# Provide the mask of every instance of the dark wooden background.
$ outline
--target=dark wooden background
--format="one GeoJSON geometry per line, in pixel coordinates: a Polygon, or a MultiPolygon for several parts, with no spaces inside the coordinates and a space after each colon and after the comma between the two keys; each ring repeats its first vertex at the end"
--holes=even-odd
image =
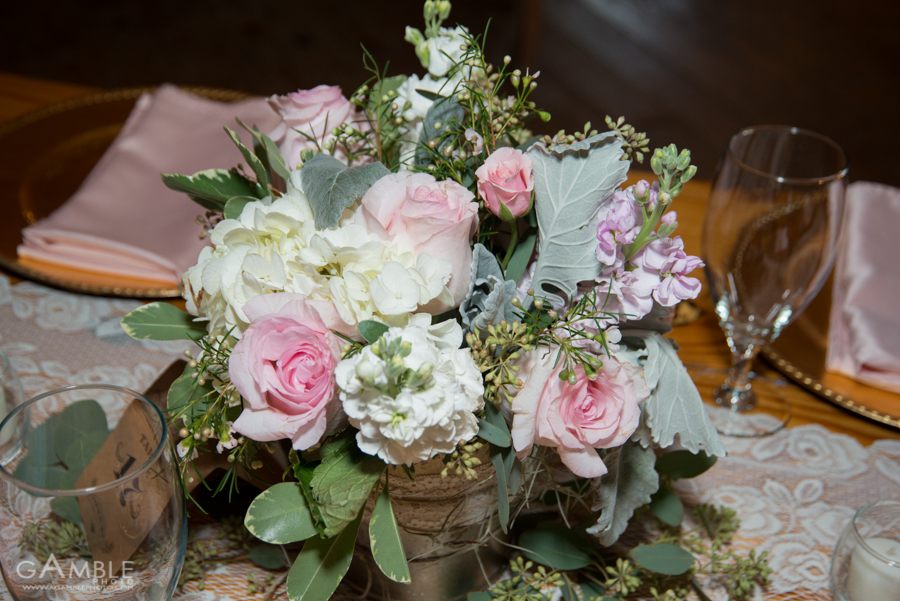
{"type": "MultiPolygon", "coordinates": [[[[535,99],[554,116],[543,133],[580,128],[588,120],[601,127],[604,115],[623,116],[650,136],[651,143],[691,148],[702,177],[711,178],[728,136],[743,126],[760,123],[783,123],[809,128],[831,136],[846,148],[851,160],[851,178],[880,181],[900,186],[900,151],[894,138],[900,131],[900,54],[897,31],[900,3],[883,1],[793,0],[456,0],[451,18],[481,33],[491,17],[487,54],[497,60],[510,53],[516,66],[542,71],[535,99]]],[[[6,2],[0,22],[0,71],[110,88],[169,82],[230,88],[261,94],[282,93],[323,83],[339,84],[348,94],[367,77],[362,65],[360,43],[380,61],[391,60],[391,74],[422,72],[411,46],[402,40],[406,24],[422,28],[421,0],[318,1],[298,0],[158,0],[151,2],[92,1],[88,2],[6,2]]]]}

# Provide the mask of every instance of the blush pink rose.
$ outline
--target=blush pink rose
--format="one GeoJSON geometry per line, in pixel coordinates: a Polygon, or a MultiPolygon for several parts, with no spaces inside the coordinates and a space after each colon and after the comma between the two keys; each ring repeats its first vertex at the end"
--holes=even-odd
{"type": "Polygon", "coordinates": [[[514,447],[519,458],[524,459],[535,444],[556,448],[564,464],[578,477],[595,478],[607,473],[607,468],[595,449],[618,447],[625,443],[637,427],[640,419],[639,404],[650,396],[641,369],[627,362],[621,363],[611,357],[605,357],[603,366],[594,379],[588,378],[580,366],[576,367],[577,383],[573,385],[558,377],[564,366],[562,361],[554,368],[557,350],[543,348],[527,353],[520,373],[528,374],[523,387],[512,402],[513,419],[511,431],[514,447]]]}
{"type": "MultiPolygon", "coordinates": [[[[282,117],[282,122],[273,130],[267,134],[277,146],[289,169],[294,170],[300,162],[300,153],[305,149],[316,150],[316,142],[323,147],[333,137],[331,133],[333,129],[346,123],[354,124],[358,118],[355,107],[342,94],[340,87],[320,85],[310,90],[301,90],[281,96],[274,95],[268,99],[268,104],[282,117]],[[311,136],[315,142],[306,137],[311,136]]],[[[346,162],[346,154],[339,149],[335,153],[335,157],[346,162]]],[[[353,125],[358,128],[360,124],[353,125]]]]}
{"type": "Polygon", "coordinates": [[[497,216],[501,216],[502,205],[506,207],[513,217],[518,217],[526,213],[531,207],[534,183],[533,172],[533,164],[530,158],[519,150],[508,147],[501,147],[493,152],[476,171],[477,187],[489,210],[497,216]]]}
{"type": "Polygon", "coordinates": [[[233,383],[244,399],[244,409],[233,425],[234,430],[259,442],[291,438],[293,449],[304,450],[318,443],[324,434],[334,432],[345,426],[347,421],[336,393],[334,370],[341,357],[342,343],[330,330],[325,321],[335,322],[336,312],[329,302],[305,300],[301,295],[279,293],[256,297],[244,305],[243,309],[251,322],[234,348],[229,361],[229,374],[233,383]]]}
{"type": "Polygon", "coordinates": [[[478,224],[478,205],[470,191],[451,180],[438,182],[430,174],[402,172],[381,177],[363,196],[355,217],[356,222],[366,227],[368,231],[384,239],[410,245],[416,254],[425,253],[434,258],[449,261],[452,265],[451,278],[448,285],[453,301],[452,305],[436,299],[425,305],[424,310],[430,313],[441,312],[457,306],[467,295],[470,281],[472,257],[471,240],[478,224]]]}

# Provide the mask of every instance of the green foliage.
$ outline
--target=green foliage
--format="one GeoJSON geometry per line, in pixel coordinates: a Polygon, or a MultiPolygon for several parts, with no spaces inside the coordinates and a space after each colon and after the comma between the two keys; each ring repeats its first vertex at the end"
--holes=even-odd
{"type": "Polygon", "coordinates": [[[256,155],[242,143],[238,135],[232,130],[226,126],[225,130],[234,143],[238,148],[251,169],[255,175],[258,185],[267,193],[271,181],[268,168],[264,165],[256,155]]]}
{"type": "Polygon", "coordinates": [[[358,330],[361,336],[365,339],[368,344],[373,344],[389,330],[389,326],[380,322],[369,320],[364,320],[358,323],[358,330]]]}
{"type": "Polygon", "coordinates": [[[260,544],[249,551],[248,558],[256,565],[263,568],[272,570],[279,569],[286,566],[286,562],[284,554],[282,550],[279,546],[267,544],[260,544]]]}
{"type": "Polygon", "coordinates": [[[162,340],[188,340],[197,341],[207,334],[205,323],[195,322],[192,316],[168,303],[164,302],[153,302],[134,309],[122,319],[121,326],[128,335],[137,340],[145,339],[162,340]]]}
{"type": "Polygon", "coordinates": [[[347,429],[340,435],[324,444],[321,449],[322,461],[314,470],[310,484],[320,513],[321,523],[316,525],[320,533],[326,538],[334,537],[359,515],[374,486],[387,466],[381,460],[360,451],[356,443],[355,430],[347,429]]]}
{"type": "Polygon", "coordinates": [[[305,540],[318,534],[300,484],[291,482],[275,484],[255,498],[247,510],[245,521],[246,528],[259,539],[272,544],[286,544],[305,540]]]}
{"type": "Polygon", "coordinates": [[[694,558],[690,552],[676,545],[663,543],[653,545],[641,545],[631,550],[630,554],[637,564],[646,569],[659,574],[670,575],[682,575],[693,566],[694,558]]]}
{"type": "Polygon", "coordinates": [[[342,211],[360,198],[378,180],[391,172],[380,163],[376,162],[349,168],[340,161],[329,155],[320,153],[305,162],[301,174],[303,186],[315,218],[315,226],[319,230],[337,227],[342,211]]]}
{"type": "Polygon", "coordinates": [[[671,527],[678,527],[681,523],[684,513],[684,507],[682,502],[675,492],[670,488],[665,487],[659,489],[653,496],[650,503],[649,508],[652,513],[665,524],[671,527]]]}
{"type": "Polygon", "coordinates": [[[505,279],[517,282],[521,279],[524,274],[534,249],[537,239],[537,233],[533,231],[529,231],[525,235],[516,245],[505,270],[505,279]]]}
{"type": "Polygon", "coordinates": [[[563,306],[564,300],[549,288],[557,289],[569,299],[574,299],[578,282],[595,279],[600,273],[602,265],[593,253],[584,251],[596,245],[596,228],[599,221],[599,210],[620,184],[626,180],[628,163],[621,161],[621,143],[612,134],[601,134],[567,146],[547,146],[542,143],[535,144],[527,153],[534,163],[535,205],[540,232],[538,259],[532,284],[539,297],[544,297],[555,306],[563,306]]]}
{"type": "Polygon", "coordinates": [[[363,512],[359,512],[356,518],[332,538],[313,537],[306,542],[291,568],[287,579],[287,593],[291,601],[328,601],[349,568],[363,512]]]}
{"type": "MultiPolygon", "coordinates": [[[[481,418],[478,419],[479,427],[478,436],[487,442],[497,447],[506,448],[510,447],[511,443],[511,437],[509,432],[504,430],[481,418]]],[[[493,405],[488,406],[493,407],[493,405]]]]}
{"type": "Polygon", "coordinates": [[[240,216],[244,208],[247,204],[256,200],[255,198],[244,196],[232,197],[227,201],[224,207],[223,212],[225,219],[238,219],[240,216]]]}
{"type": "Polygon", "coordinates": [[[686,450],[677,450],[661,455],[656,461],[656,471],[660,474],[675,479],[693,478],[703,473],[715,465],[718,457],[708,455],[702,452],[696,454],[686,450]]]}
{"type": "Polygon", "coordinates": [[[558,570],[576,570],[589,566],[592,558],[584,550],[585,542],[584,538],[563,525],[553,522],[546,522],[541,524],[536,528],[522,533],[519,540],[519,545],[527,558],[546,566],[558,570]]]}
{"type": "Polygon", "coordinates": [[[185,193],[193,200],[206,209],[218,212],[222,212],[229,200],[235,197],[242,197],[261,198],[266,195],[265,191],[260,189],[257,184],[234,169],[208,169],[192,175],[170,174],[161,174],[162,180],[167,187],[173,190],[185,193]]]}
{"type": "Polygon", "coordinates": [[[369,538],[374,560],[383,573],[391,580],[401,583],[410,583],[411,579],[405,551],[400,536],[399,528],[391,504],[388,482],[385,478],[385,485],[374,506],[369,523],[369,538]]]}
{"type": "MultiPolygon", "coordinates": [[[[438,99],[428,111],[423,121],[423,128],[415,156],[415,167],[421,167],[430,163],[433,156],[440,157],[442,151],[451,146],[464,122],[465,116],[465,109],[452,97],[438,99]]],[[[454,94],[454,90],[449,89],[445,91],[449,95],[454,94]]]]}

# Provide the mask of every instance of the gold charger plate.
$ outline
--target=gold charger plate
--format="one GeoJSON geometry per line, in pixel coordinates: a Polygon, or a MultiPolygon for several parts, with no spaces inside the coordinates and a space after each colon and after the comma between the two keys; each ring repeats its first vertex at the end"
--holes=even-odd
{"type": "MultiPolygon", "coordinates": [[[[17,257],[16,248],[21,242],[21,229],[50,214],[74,193],[117,135],[141,94],[149,92],[154,88],[131,88],[86,96],[45,108],[0,125],[0,267],[21,277],[75,292],[134,298],[173,298],[181,296],[178,288],[168,284],[137,279],[131,279],[66,268],[17,257]]],[[[233,101],[247,98],[246,94],[225,90],[192,87],[185,90],[198,95],[221,101],[233,101]]]]}
{"type": "Polygon", "coordinates": [[[793,323],[784,330],[775,343],[764,349],[762,354],[776,369],[807,390],[836,405],[890,427],[900,429],[900,395],[867,385],[847,377],[825,371],[825,365],[832,291],[832,277],[817,296],[793,323]]]}

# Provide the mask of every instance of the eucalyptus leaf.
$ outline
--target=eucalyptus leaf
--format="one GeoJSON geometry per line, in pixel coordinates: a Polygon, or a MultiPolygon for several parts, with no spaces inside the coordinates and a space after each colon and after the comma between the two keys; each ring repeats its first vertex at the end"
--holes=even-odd
{"type": "Polygon", "coordinates": [[[76,497],[57,497],[52,500],[50,504],[51,511],[61,518],[80,526],[82,522],[79,506],[76,497]]]}
{"type": "Polygon", "coordinates": [[[50,417],[29,432],[26,438],[26,447],[29,453],[16,469],[14,476],[21,480],[25,480],[22,476],[27,470],[23,467],[27,462],[28,470],[56,464],[58,460],[55,449],[56,432],[61,422],[59,413],[50,417]]]}
{"type": "Polygon", "coordinates": [[[366,454],[359,450],[356,442],[354,430],[348,429],[342,435],[325,443],[321,449],[322,461],[314,470],[311,482],[312,491],[318,505],[322,520],[322,531],[326,537],[333,537],[339,532],[360,513],[373,488],[386,468],[386,464],[378,458],[366,454]]]}
{"type": "Polygon", "coordinates": [[[72,468],[66,461],[66,454],[75,443],[82,440],[85,436],[94,433],[102,433],[104,441],[109,432],[105,412],[98,402],[89,398],[69,404],[60,414],[60,422],[65,427],[58,428],[54,442],[55,451],[58,459],[70,469],[72,468]]]}
{"type": "Polygon", "coordinates": [[[684,506],[681,500],[675,492],[669,488],[660,488],[652,497],[649,507],[652,513],[665,524],[673,527],[677,527],[681,524],[684,514],[684,506]]]}
{"type": "Polygon", "coordinates": [[[214,211],[223,211],[228,200],[237,196],[258,197],[265,196],[255,183],[234,169],[208,169],[192,175],[170,174],[162,174],[161,178],[165,185],[173,190],[185,193],[193,200],[205,208],[214,211]]]}
{"type": "Polygon", "coordinates": [[[155,302],[138,307],[122,318],[121,325],[124,331],[134,339],[173,340],[179,340],[184,339],[196,341],[207,334],[205,323],[195,322],[192,316],[168,303],[162,302],[155,302]]]}
{"type": "Polygon", "coordinates": [[[274,485],[256,497],[246,512],[245,526],[257,538],[271,544],[288,544],[306,540],[318,534],[300,484],[292,482],[285,482],[274,485]]]}
{"type": "Polygon", "coordinates": [[[263,189],[267,191],[268,187],[271,182],[268,169],[262,163],[258,157],[249,149],[243,144],[236,132],[225,126],[224,128],[247,162],[249,166],[256,176],[257,182],[263,189]]]}
{"type": "Polygon", "coordinates": [[[663,543],[654,545],[641,545],[631,550],[630,554],[637,564],[648,570],[659,574],[670,575],[680,575],[685,573],[693,566],[694,558],[690,552],[676,545],[663,543]]]}
{"type": "Polygon", "coordinates": [[[507,265],[505,273],[505,279],[510,281],[517,282],[521,279],[526,270],[534,249],[537,238],[537,234],[533,231],[526,234],[518,243],[507,265]]]}
{"type": "Polygon", "coordinates": [[[174,415],[179,415],[183,412],[190,417],[198,416],[206,412],[211,402],[213,391],[212,381],[207,381],[201,386],[197,378],[191,376],[192,368],[186,367],[185,372],[174,381],[167,392],[167,409],[174,415]],[[190,411],[185,410],[190,404],[190,411]]]}
{"type": "Polygon", "coordinates": [[[509,487],[508,474],[506,465],[508,455],[512,454],[514,459],[514,449],[511,447],[505,448],[496,446],[492,444],[488,446],[492,464],[495,470],[498,490],[498,517],[502,531],[507,534],[510,516],[509,493],[509,487]]]}
{"type": "Polygon", "coordinates": [[[467,601],[490,601],[493,599],[492,595],[488,592],[483,591],[469,592],[467,596],[467,601]]]}
{"type": "Polygon", "coordinates": [[[578,570],[591,564],[591,557],[583,550],[583,546],[577,539],[577,534],[561,525],[556,525],[562,527],[548,527],[538,528],[524,532],[520,537],[519,544],[527,558],[551,568],[561,570],[578,570]]]}
{"type": "Polygon", "coordinates": [[[320,153],[305,162],[301,174],[302,186],[311,206],[315,219],[315,225],[318,231],[336,227],[344,209],[363,196],[368,189],[377,181],[391,172],[379,162],[350,168],[334,157],[320,153]]]}
{"type": "Polygon", "coordinates": [[[436,101],[447,98],[447,97],[434,92],[432,92],[426,89],[416,88],[415,92],[431,101],[436,101]]]}
{"type": "Polygon", "coordinates": [[[63,462],[69,471],[79,476],[96,455],[105,442],[108,437],[108,431],[104,430],[93,431],[88,433],[69,444],[62,457],[63,462]]]}
{"type": "Polygon", "coordinates": [[[614,601],[604,595],[605,590],[593,581],[585,579],[580,584],[582,595],[584,601],[614,601]]]}
{"type": "Polygon", "coordinates": [[[656,459],[656,471],[661,474],[668,476],[674,479],[683,479],[696,477],[709,469],[717,462],[717,457],[708,455],[703,452],[695,454],[685,450],[677,450],[665,454],[656,459]]]}
{"type": "MultiPolygon", "coordinates": [[[[435,101],[427,112],[423,120],[423,127],[416,150],[414,163],[416,167],[421,167],[431,162],[431,154],[428,149],[429,141],[436,138],[440,139],[444,132],[445,125],[449,124],[453,127],[457,127],[465,119],[465,109],[458,103],[454,97],[450,96],[435,101]]],[[[440,153],[450,142],[446,139],[438,143],[433,150],[440,153]]]]}
{"type": "Polygon", "coordinates": [[[654,468],[655,462],[655,455],[652,449],[646,449],[636,442],[628,441],[623,446],[613,450],[603,459],[609,472],[592,483],[595,495],[592,511],[601,511],[596,524],[589,528],[588,532],[597,536],[601,545],[608,546],[614,544],[625,530],[635,510],[650,502],[652,494],[658,490],[659,484],[658,475],[654,468]]]}
{"type": "Polygon", "coordinates": [[[411,577],[396,518],[391,505],[388,481],[386,478],[384,487],[376,502],[371,515],[369,525],[369,536],[372,553],[374,560],[385,576],[398,583],[411,583],[411,577]]]}
{"type": "Polygon", "coordinates": [[[499,447],[506,448],[511,445],[511,437],[509,433],[501,430],[489,422],[480,418],[478,419],[479,427],[478,436],[484,440],[499,447]]]}
{"type": "Polygon", "coordinates": [[[359,515],[335,536],[330,538],[314,537],[306,541],[289,572],[287,582],[287,592],[290,601],[328,601],[349,568],[352,558],[356,540],[362,518],[362,511],[359,515]]]}
{"type": "Polygon", "coordinates": [[[225,205],[223,211],[225,219],[239,219],[244,207],[249,203],[259,199],[246,196],[237,196],[228,200],[225,205]]]}
{"type": "Polygon", "coordinates": [[[285,557],[283,551],[279,546],[267,544],[262,544],[256,546],[250,550],[248,557],[254,564],[265,569],[274,570],[285,567],[286,563],[285,557]]]}
{"type": "Polygon", "coordinates": [[[710,456],[724,457],[726,452],[723,444],[707,413],[699,393],[677,354],[672,342],[654,330],[622,330],[622,339],[630,344],[633,339],[644,343],[647,355],[643,362],[645,381],[652,392],[648,400],[642,403],[642,421],[649,431],[650,439],[639,433],[634,436],[645,445],[652,443],[664,448],[672,445],[677,434],[682,447],[695,454],[703,450],[710,456]]]}
{"type": "Polygon", "coordinates": [[[614,190],[625,181],[629,163],[622,160],[621,142],[613,132],[605,132],[567,146],[547,146],[539,141],[526,152],[532,160],[535,183],[535,209],[539,229],[538,242],[538,256],[533,285],[539,296],[544,296],[554,305],[564,305],[564,300],[557,291],[572,300],[579,282],[596,279],[603,267],[592,250],[596,245],[596,233],[600,209],[609,202],[614,190]]]}
{"type": "Polygon", "coordinates": [[[388,325],[372,320],[365,320],[358,323],[358,331],[368,344],[373,344],[385,334],[389,329],[388,325]]]}

